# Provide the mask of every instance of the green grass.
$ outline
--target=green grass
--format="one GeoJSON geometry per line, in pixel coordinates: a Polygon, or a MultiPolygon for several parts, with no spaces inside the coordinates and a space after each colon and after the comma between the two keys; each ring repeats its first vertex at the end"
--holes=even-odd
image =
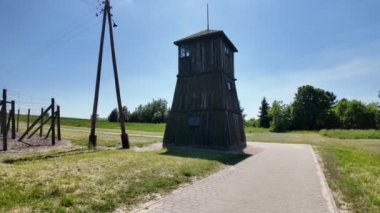
{"type": "Polygon", "coordinates": [[[380,139],[380,130],[342,130],[338,129],[340,130],[321,130],[319,133],[324,136],[333,138],[348,139],[380,139]]]}
{"type": "Polygon", "coordinates": [[[344,203],[348,203],[349,209],[354,212],[380,212],[380,140],[376,139],[341,139],[324,137],[317,132],[303,132],[277,133],[248,133],[246,138],[250,141],[272,142],[281,143],[294,143],[311,144],[321,157],[322,159],[326,177],[330,187],[336,192],[334,195],[336,202],[339,207],[343,207],[344,203]]]}
{"type": "MultiPolygon", "coordinates": [[[[154,132],[134,131],[128,129],[130,145],[138,147],[147,146],[158,142],[162,142],[162,133],[158,132],[154,132]]],[[[71,140],[74,144],[79,145],[87,146],[90,129],[86,127],[81,127],[65,126],[61,125],[61,133],[63,139],[71,140]]],[[[120,129],[105,129],[97,128],[96,132],[97,138],[97,145],[105,147],[120,147],[121,145],[120,133],[120,129]]],[[[20,122],[20,132],[25,131],[26,127],[26,122],[20,122]]],[[[44,135],[46,135],[48,129],[46,126],[44,129],[44,135]]]]}
{"type": "Polygon", "coordinates": [[[264,128],[250,127],[245,127],[244,129],[246,134],[247,133],[265,133],[269,132],[269,128],[264,128]]]}
{"type": "MultiPolygon", "coordinates": [[[[319,150],[323,159],[325,168],[328,171],[326,175],[330,187],[335,191],[340,192],[344,201],[349,203],[350,209],[356,212],[380,212],[380,155],[361,149],[343,146],[333,145],[320,147],[319,150]]],[[[380,153],[380,146],[377,146],[377,152],[380,153]]]]}
{"type": "Polygon", "coordinates": [[[186,150],[179,149],[148,152],[136,152],[125,150],[110,150],[92,151],[85,149],[33,154],[26,154],[16,157],[12,155],[0,157],[0,212],[63,212],[67,211],[74,212],[111,212],[120,207],[129,209],[138,203],[146,201],[154,197],[157,193],[164,194],[184,183],[190,182],[195,178],[201,178],[219,169],[225,164],[234,164],[247,156],[230,154],[214,151],[186,150]]]}
{"type": "MultiPolygon", "coordinates": [[[[141,131],[150,132],[164,132],[165,127],[164,123],[155,124],[147,123],[135,123],[127,122],[126,125],[127,130],[141,131]]],[[[91,127],[91,123],[89,119],[70,118],[66,118],[62,117],[61,120],[61,125],[75,127],[85,127],[89,128],[91,127]]],[[[97,128],[110,129],[120,129],[120,124],[116,122],[110,122],[106,120],[98,120],[97,123],[97,128]]],[[[24,115],[20,115],[20,121],[24,121],[25,122],[27,120],[27,116],[24,115]]],[[[37,116],[31,116],[30,119],[32,123],[36,118],[37,120],[37,116]]]]}
{"type": "MultiPolygon", "coordinates": [[[[4,159],[0,166],[0,211],[25,211],[29,210],[44,211],[112,211],[120,204],[129,208],[139,202],[149,200],[154,193],[164,193],[175,188],[180,184],[191,181],[194,177],[202,177],[218,169],[223,164],[235,163],[235,156],[228,156],[209,151],[198,152],[182,150],[138,153],[123,150],[101,151],[89,151],[85,148],[71,152],[53,153],[40,156],[35,154],[30,154],[12,159],[4,159]]],[[[348,202],[349,210],[356,212],[380,212],[380,149],[379,130],[342,130],[296,131],[288,133],[271,133],[268,129],[245,127],[247,141],[311,144],[321,157],[329,186],[335,191],[334,196],[339,207],[348,202]]],[[[141,124],[127,123],[127,129],[130,136],[131,145],[139,147],[162,141],[162,134],[166,124],[141,124]]],[[[74,144],[87,146],[89,121],[85,119],[78,119],[62,118],[63,127],[62,132],[63,138],[72,140],[74,144]]],[[[107,121],[99,121],[98,126],[106,129],[97,129],[98,145],[106,147],[120,147],[119,127],[117,123],[111,123],[107,121]]]]}
{"type": "MultiPolygon", "coordinates": [[[[121,143],[120,140],[99,140],[101,141],[97,141],[97,146],[110,147],[121,147],[121,143]]],[[[160,141],[152,140],[150,141],[132,141],[130,142],[130,146],[134,147],[138,147],[140,148],[146,146],[148,146],[155,143],[157,143],[160,141]]],[[[71,141],[73,144],[87,147],[88,145],[88,140],[86,139],[76,139],[71,141]]]]}

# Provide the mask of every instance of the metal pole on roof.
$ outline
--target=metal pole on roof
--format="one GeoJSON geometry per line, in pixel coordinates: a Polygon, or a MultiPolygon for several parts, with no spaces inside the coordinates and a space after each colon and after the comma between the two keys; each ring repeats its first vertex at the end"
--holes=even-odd
{"type": "Polygon", "coordinates": [[[207,31],[209,31],[209,11],[208,2],[207,5],[207,31]]]}

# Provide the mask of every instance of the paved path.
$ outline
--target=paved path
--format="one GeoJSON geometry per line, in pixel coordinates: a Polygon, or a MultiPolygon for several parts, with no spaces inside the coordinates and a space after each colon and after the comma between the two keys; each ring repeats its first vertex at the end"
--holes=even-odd
{"type": "Polygon", "coordinates": [[[152,212],[167,213],[174,212],[178,213],[197,212],[219,213],[260,212],[318,212],[323,213],[336,211],[335,205],[332,200],[330,191],[326,186],[326,182],[310,145],[304,145],[261,143],[250,143],[256,154],[234,166],[221,171],[195,183],[175,191],[159,200],[146,205],[135,211],[140,213],[145,212],[152,212]]]}

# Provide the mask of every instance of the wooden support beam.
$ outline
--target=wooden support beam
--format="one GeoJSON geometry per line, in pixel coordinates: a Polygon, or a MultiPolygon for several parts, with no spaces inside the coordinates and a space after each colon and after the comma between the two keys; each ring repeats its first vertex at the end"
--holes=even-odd
{"type": "Polygon", "coordinates": [[[56,113],[57,123],[57,136],[59,141],[61,141],[61,135],[60,120],[60,107],[58,104],[56,113]]]}
{"type": "Polygon", "coordinates": [[[8,113],[7,124],[7,134],[10,129],[11,117],[12,112],[10,109],[8,113]]]}
{"type": "Polygon", "coordinates": [[[11,116],[12,120],[11,118],[11,125],[12,125],[11,129],[12,139],[15,139],[16,137],[16,130],[15,115],[15,102],[13,99],[11,102],[12,113],[11,116]]]}
{"type": "Polygon", "coordinates": [[[16,132],[19,132],[19,121],[20,113],[20,109],[18,109],[17,115],[17,119],[16,132]]]}
{"type": "MultiPolygon", "coordinates": [[[[47,119],[42,123],[40,125],[37,129],[34,129],[36,130],[32,132],[28,137],[29,140],[38,130],[40,130],[43,126],[44,125],[50,121],[51,117],[50,117],[47,119]]],[[[40,137],[42,137],[41,135],[40,137]]]]}
{"type": "Polygon", "coordinates": [[[28,109],[27,120],[27,129],[29,129],[30,125],[29,127],[30,121],[30,109],[28,109]]]}
{"type": "Polygon", "coordinates": [[[46,136],[45,135],[45,139],[47,139],[49,137],[52,130],[52,127],[50,126],[46,136]]]}
{"type": "Polygon", "coordinates": [[[52,142],[51,140],[53,147],[55,144],[55,101],[53,97],[51,100],[51,107],[52,105],[51,112],[51,128],[52,138],[51,137],[52,142]]]}
{"type": "MultiPolygon", "coordinates": [[[[27,134],[28,136],[28,134],[35,125],[40,121],[41,117],[40,115],[33,123],[23,134],[18,140],[20,142],[24,139],[27,134]]],[[[44,111],[43,115],[47,113],[50,109],[51,111],[52,106],[51,105],[44,111]]]]}
{"type": "Polygon", "coordinates": [[[3,93],[2,108],[1,113],[2,115],[1,128],[3,136],[3,151],[6,151],[7,149],[7,136],[6,119],[6,107],[7,93],[6,89],[3,89],[3,93]]]}
{"type": "MultiPolygon", "coordinates": [[[[119,118],[121,130],[121,136],[122,148],[125,149],[130,149],[128,135],[126,134],[125,123],[125,116],[122,109],[122,103],[121,99],[119,82],[117,65],[116,61],[116,57],[114,41],[113,32],[113,26],[111,22],[112,19],[110,9],[111,9],[110,5],[109,5],[108,6],[108,12],[107,10],[108,16],[108,22],[110,38],[111,52],[112,60],[114,75],[115,85],[119,114],[119,118]]],[[[109,0],[106,0],[106,7],[108,3],[109,4],[109,0]]]]}
{"type": "Polygon", "coordinates": [[[108,1],[106,1],[105,4],[103,12],[102,28],[101,33],[100,45],[98,58],[97,73],[95,88],[95,93],[93,107],[93,111],[91,117],[91,129],[89,137],[89,148],[95,148],[96,146],[97,137],[95,132],[96,130],[97,113],[98,103],[99,92],[101,73],[102,65],[103,53],[105,30],[106,20],[108,8],[109,6],[108,1]]]}
{"type": "Polygon", "coordinates": [[[15,139],[16,137],[16,130],[15,115],[15,102],[13,99],[11,102],[12,113],[11,116],[11,127],[12,125],[11,129],[12,139],[15,139]]]}
{"type": "Polygon", "coordinates": [[[40,130],[39,136],[42,137],[43,133],[43,127],[44,123],[43,116],[44,109],[42,107],[41,109],[41,123],[39,128],[40,130]]]}

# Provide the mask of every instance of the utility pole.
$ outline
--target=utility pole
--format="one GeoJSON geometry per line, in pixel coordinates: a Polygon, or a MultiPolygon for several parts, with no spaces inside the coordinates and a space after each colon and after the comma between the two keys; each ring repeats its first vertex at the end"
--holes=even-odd
{"type": "Polygon", "coordinates": [[[99,92],[101,73],[103,55],[103,51],[105,31],[106,19],[108,18],[111,48],[112,59],[114,74],[116,91],[118,106],[120,120],[121,134],[122,148],[127,149],[129,148],[129,140],[125,130],[125,121],[124,114],[122,110],[122,105],[120,92],[117,66],[116,61],[116,56],[115,52],[113,34],[111,12],[112,7],[110,5],[110,0],[105,0],[104,4],[103,15],[102,27],[98,61],[97,74],[95,89],[95,94],[93,108],[93,112],[91,118],[91,131],[89,137],[89,148],[95,148],[97,139],[96,132],[97,111],[98,105],[99,92]]]}

